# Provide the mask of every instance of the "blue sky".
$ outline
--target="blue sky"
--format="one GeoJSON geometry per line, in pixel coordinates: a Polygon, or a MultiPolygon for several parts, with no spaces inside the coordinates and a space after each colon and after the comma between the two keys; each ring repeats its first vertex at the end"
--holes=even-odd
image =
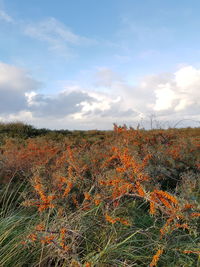
{"type": "Polygon", "coordinates": [[[199,33],[200,23],[199,13],[200,9],[200,2],[196,0],[167,1],[159,0],[62,0],[0,0],[0,96],[4,103],[0,104],[0,121],[21,120],[32,124],[38,127],[78,129],[110,129],[114,122],[121,124],[135,125],[139,122],[148,128],[148,121],[151,116],[164,125],[172,125],[183,118],[188,125],[199,126],[200,116],[200,37],[199,33]]]}

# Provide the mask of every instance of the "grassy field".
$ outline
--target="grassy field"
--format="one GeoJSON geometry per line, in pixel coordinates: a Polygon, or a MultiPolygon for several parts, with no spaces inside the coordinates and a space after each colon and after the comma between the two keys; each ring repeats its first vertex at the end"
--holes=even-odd
{"type": "Polygon", "coordinates": [[[0,124],[0,267],[30,267],[34,266],[47,267],[81,266],[86,267],[124,267],[128,266],[199,267],[200,263],[200,128],[171,129],[165,130],[160,129],[150,130],[128,128],[115,125],[113,131],[52,131],[45,129],[36,129],[31,126],[20,123],[0,124]]]}

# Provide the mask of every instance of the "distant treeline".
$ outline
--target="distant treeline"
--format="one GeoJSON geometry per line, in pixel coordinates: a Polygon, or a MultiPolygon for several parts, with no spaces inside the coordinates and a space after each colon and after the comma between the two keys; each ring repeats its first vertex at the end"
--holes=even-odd
{"type": "Polygon", "coordinates": [[[8,137],[15,137],[28,138],[35,137],[48,134],[53,132],[59,134],[71,134],[71,131],[67,130],[52,130],[44,128],[42,128],[38,129],[31,125],[22,123],[23,122],[16,122],[14,123],[0,123],[0,134],[6,135],[8,137]]]}
{"type": "Polygon", "coordinates": [[[111,131],[90,130],[86,131],[80,130],[75,130],[71,131],[66,129],[56,130],[52,130],[45,128],[35,128],[34,126],[20,122],[12,122],[8,123],[0,123],[0,142],[8,138],[16,138],[23,139],[41,137],[43,136],[54,140],[61,140],[66,137],[76,139],[84,138],[88,140],[95,141],[95,140],[104,139],[105,135],[108,136],[111,131]]]}
{"type": "MultiPolygon", "coordinates": [[[[51,130],[46,128],[35,128],[34,126],[20,122],[14,122],[4,123],[0,122],[0,137],[2,141],[2,138],[19,138],[23,139],[39,137],[44,136],[46,136],[55,140],[56,139],[62,139],[63,137],[67,137],[80,138],[78,137],[89,139],[96,137],[98,139],[103,139],[104,137],[112,134],[112,131],[88,130],[75,130],[71,131],[66,129],[55,130],[51,130]]],[[[189,127],[185,128],[170,128],[164,131],[168,131],[171,130],[179,132],[181,135],[186,136],[188,135],[193,136],[200,136],[200,127],[194,128],[189,127]]],[[[159,131],[162,129],[152,129],[147,131],[150,132],[159,131]]],[[[147,130],[143,129],[139,129],[145,133],[147,130]]],[[[123,125],[122,128],[124,127],[123,125]]]]}

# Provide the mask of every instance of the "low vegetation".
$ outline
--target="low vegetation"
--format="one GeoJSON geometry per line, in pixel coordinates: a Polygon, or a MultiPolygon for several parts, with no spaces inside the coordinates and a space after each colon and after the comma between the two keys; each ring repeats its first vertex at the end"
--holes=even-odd
{"type": "Polygon", "coordinates": [[[0,124],[0,230],[0,266],[10,267],[15,266],[66,267],[70,266],[97,267],[153,266],[188,267],[200,266],[200,128],[170,129],[166,130],[160,129],[151,130],[137,129],[114,125],[113,131],[52,131],[45,129],[36,129],[31,126],[20,123],[0,124]]]}

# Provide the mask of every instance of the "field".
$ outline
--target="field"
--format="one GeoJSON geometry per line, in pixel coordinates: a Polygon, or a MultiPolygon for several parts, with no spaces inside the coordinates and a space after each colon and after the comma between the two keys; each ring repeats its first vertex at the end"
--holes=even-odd
{"type": "Polygon", "coordinates": [[[138,266],[189,267],[200,266],[200,128],[170,129],[166,130],[160,129],[149,130],[137,129],[114,125],[113,131],[51,131],[44,129],[38,130],[31,126],[18,123],[0,124],[0,267],[30,267],[34,266],[47,267],[81,266],[86,267],[115,267],[138,266]]]}

